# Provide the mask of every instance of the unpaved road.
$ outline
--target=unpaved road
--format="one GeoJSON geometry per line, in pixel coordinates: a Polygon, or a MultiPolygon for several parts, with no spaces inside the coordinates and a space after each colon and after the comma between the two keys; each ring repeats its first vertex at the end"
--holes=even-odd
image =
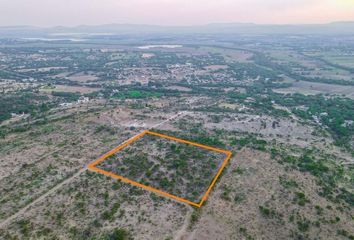
{"type": "Polygon", "coordinates": [[[178,231],[174,237],[174,240],[180,240],[184,239],[185,235],[186,231],[187,232],[191,217],[191,216],[193,212],[193,207],[192,207],[188,205],[188,212],[186,216],[183,224],[179,231],[178,231]]]}
{"type": "MultiPolygon", "coordinates": [[[[55,186],[39,197],[30,203],[19,210],[19,211],[12,215],[7,218],[0,223],[0,228],[3,228],[8,224],[18,217],[22,215],[27,211],[31,209],[30,208],[43,200],[48,196],[52,194],[60,188],[66,184],[70,182],[75,178],[79,176],[82,173],[87,170],[86,166],[85,168],[81,169],[73,175],[55,186]]],[[[155,128],[184,114],[184,112],[180,112],[171,117],[153,126],[152,128],[155,128]]],[[[134,136],[121,143],[123,144],[128,141],[135,136],[134,136]]]]}
{"type": "Polygon", "coordinates": [[[73,179],[78,176],[86,170],[84,167],[83,169],[81,169],[76,173],[62,182],[55,186],[32,202],[21,209],[13,215],[9,217],[0,223],[0,228],[2,228],[4,227],[13,220],[24,213],[31,207],[45,199],[48,196],[56,191],[64,185],[68,183],[73,179]]]}

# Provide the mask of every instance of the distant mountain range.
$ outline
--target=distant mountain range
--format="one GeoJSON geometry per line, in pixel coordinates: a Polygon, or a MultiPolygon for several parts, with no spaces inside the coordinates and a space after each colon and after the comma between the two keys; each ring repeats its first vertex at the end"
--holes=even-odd
{"type": "Polygon", "coordinates": [[[12,26],[0,27],[0,38],[17,37],[27,37],[50,36],[54,38],[60,38],[60,36],[80,36],[87,35],[91,36],[100,35],[125,35],[148,34],[218,34],[290,34],[299,35],[303,34],[320,35],[328,35],[332,34],[336,35],[349,34],[354,34],[354,22],[332,22],[334,23],[322,24],[274,25],[266,24],[240,23],[218,23],[196,26],[167,26],[145,25],[123,24],[89,25],[83,25],[72,27],[65,27],[61,26],[46,28],[27,26],[12,26]]]}

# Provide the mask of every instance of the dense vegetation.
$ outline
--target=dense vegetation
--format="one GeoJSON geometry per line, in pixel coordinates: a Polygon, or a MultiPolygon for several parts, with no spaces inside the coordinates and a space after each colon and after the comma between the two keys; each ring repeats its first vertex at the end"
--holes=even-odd
{"type": "MultiPolygon", "coordinates": [[[[0,40],[0,65],[6,67],[0,70],[1,93],[0,99],[0,150],[4,159],[0,179],[0,218],[5,219],[70,177],[89,162],[134,134],[152,126],[158,126],[154,131],[207,145],[230,150],[234,154],[203,208],[191,212],[187,230],[196,234],[215,217],[222,227],[229,225],[235,239],[277,238],[276,232],[289,234],[280,239],[308,239],[326,234],[331,238],[353,239],[350,222],[354,203],[352,158],[354,143],[354,102],[347,90],[353,87],[354,74],[350,66],[354,48],[351,40],[344,45],[332,42],[319,47],[318,39],[303,40],[282,36],[235,37],[223,35],[220,46],[185,45],[177,49],[140,49],[135,46],[117,45],[118,36],[108,36],[102,45],[89,39],[79,45],[68,42],[28,43],[0,40]],[[340,94],[330,89],[295,89],[307,81],[314,85],[339,87],[340,94]],[[3,121],[12,117],[12,113],[25,114],[26,121],[3,121]],[[347,63],[335,62],[338,55],[345,56],[347,63]],[[88,96],[87,104],[78,104],[78,98],[88,96]],[[223,206],[224,211],[215,210],[214,206],[223,206]],[[285,95],[279,92],[300,92],[285,95]],[[235,215],[235,209],[244,210],[235,215]],[[324,94],[310,95],[317,91],[324,94]]],[[[97,173],[86,171],[38,204],[31,207],[27,213],[0,230],[0,235],[8,239],[46,238],[101,239],[132,239],[134,234],[164,234],[164,239],[173,239],[169,236],[178,230],[189,210],[183,205],[97,173]]],[[[109,157],[98,166],[142,183],[197,202],[206,189],[225,156],[163,139],[148,139],[109,157]]],[[[161,41],[161,37],[150,41],[161,41]]]]}
{"type": "Polygon", "coordinates": [[[36,94],[29,92],[25,92],[21,93],[5,95],[0,95],[0,122],[11,118],[11,113],[20,114],[24,113],[26,114],[30,114],[34,115],[48,110],[50,105],[46,104],[47,98],[44,96],[40,96],[36,94]]]}

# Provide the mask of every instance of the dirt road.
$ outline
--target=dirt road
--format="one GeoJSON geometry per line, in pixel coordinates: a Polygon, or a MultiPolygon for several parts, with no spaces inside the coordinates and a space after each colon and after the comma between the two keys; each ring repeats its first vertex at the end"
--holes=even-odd
{"type": "MultiPolygon", "coordinates": [[[[43,200],[47,197],[52,194],[66,184],[70,182],[75,178],[77,177],[85,171],[87,170],[86,166],[85,168],[81,169],[73,175],[63,181],[52,188],[36,199],[24,207],[19,210],[19,211],[12,215],[7,218],[0,223],[0,228],[4,228],[6,225],[10,223],[18,217],[22,215],[27,211],[28,211],[32,210],[30,208],[43,200]]],[[[180,112],[171,117],[153,126],[152,128],[155,128],[165,123],[183,115],[184,113],[185,112],[180,112]]],[[[123,144],[131,139],[130,137],[129,139],[128,139],[121,144],[123,144]]]]}

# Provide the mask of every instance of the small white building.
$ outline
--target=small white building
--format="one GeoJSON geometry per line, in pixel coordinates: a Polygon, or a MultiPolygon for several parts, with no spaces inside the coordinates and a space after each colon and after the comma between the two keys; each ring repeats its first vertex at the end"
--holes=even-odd
{"type": "Polygon", "coordinates": [[[85,97],[81,96],[77,101],[78,104],[85,103],[89,102],[89,97],[85,97]]]}
{"type": "Polygon", "coordinates": [[[58,105],[61,107],[67,107],[72,106],[72,103],[62,103],[58,105]]]}

